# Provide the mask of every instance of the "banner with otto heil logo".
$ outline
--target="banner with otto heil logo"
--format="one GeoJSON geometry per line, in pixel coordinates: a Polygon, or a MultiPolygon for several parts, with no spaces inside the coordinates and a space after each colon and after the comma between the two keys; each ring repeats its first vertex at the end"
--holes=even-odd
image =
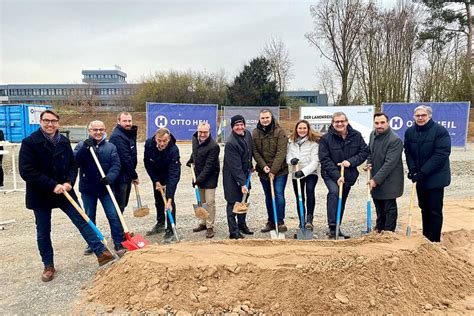
{"type": "Polygon", "coordinates": [[[419,102],[417,103],[382,103],[382,111],[388,115],[390,119],[390,125],[392,129],[402,140],[404,137],[405,131],[414,124],[414,109],[420,105],[429,105],[432,109],[432,119],[446,128],[451,136],[451,145],[454,147],[465,147],[466,143],[469,117],[470,102],[419,102]]]}
{"type": "Polygon", "coordinates": [[[211,134],[214,139],[217,135],[217,110],[218,106],[214,104],[186,104],[164,103],[155,103],[147,102],[147,138],[152,137],[157,129],[164,127],[168,128],[178,141],[192,141],[192,136],[196,131],[198,124],[202,122],[206,122],[210,124],[211,128],[211,134]]]}

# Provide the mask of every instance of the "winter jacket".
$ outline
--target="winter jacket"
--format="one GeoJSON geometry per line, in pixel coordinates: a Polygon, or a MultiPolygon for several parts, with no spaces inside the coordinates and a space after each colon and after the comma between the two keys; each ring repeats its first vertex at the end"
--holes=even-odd
{"type": "Polygon", "coordinates": [[[407,165],[410,173],[421,173],[422,179],[417,182],[417,188],[422,189],[427,189],[442,188],[448,186],[451,180],[450,165],[449,158],[451,151],[451,141],[448,130],[431,119],[423,126],[414,125],[406,130],[404,144],[407,165]]]}
{"type": "Polygon", "coordinates": [[[344,169],[345,186],[352,186],[358,178],[359,173],[357,167],[365,161],[369,153],[368,147],[362,137],[361,133],[354,129],[348,124],[347,129],[348,133],[345,139],[340,136],[332,126],[329,127],[328,132],[322,136],[320,140],[318,153],[321,166],[321,174],[323,178],[331,178],[336,183],[340,176],[340,168],[337,164],[345,160],[349,161],[351,165],[350,167],[344,169]]]}
{"type": "MultiPolygon", "coordinates": [[[[287,164],[291,166],[291,159],[295,158],[299,159],[300,170],[304,173],[304,177],[313,174],[317,175],[318,171],[319,164],[318,151],[319,144],[315,142],[310,141],[306,139],[303,143],[299,144],[290,139],[288,145],[287,154],[286,158],[287,164]]],[[[295,179],[294,174],[293,175],[293,179],[295,179]]]]}
{"type": "Polygon", "coordinates": [[[120,172],[116,180],[117,183],[130,183],[133,179],[138,179],[138,175],[136,171],[137,161],[137,148],[136,144],[137,134],[137,126],[132,126],[132,130],[127,130],[118,124],[117,124],[110,137],[108,141],[116,146],[119,157],[120,158],[121,168],[120,172]]]}
{"type": "MultiPolygon", "coordinates": [[[[53,191],[57,184],[70,183],[73,187],[77,174],[77,168],[70,142],[67,138],[61,135],[59,141],[56,146],[46,139],[41,130],[39,129],[23,140],[20,148],[19,157],[19,171],[22,178],[26,183],[26,206],[28,209],[49,208],[56,208],[68,202],[64,195],[60,194],[55,194],[53,191]]],[[[77,200],[74,190],[67,192],[77,200]]]]}
{"type": "Polygon", "coordinates": [[[374,199],[383,200],[394,199],[401,196],[403,194],[404,186],[404,177],[402,159],[403,145],[402,141],[390,128],[384,132],[377,135],[374,130],[370,136],[369,146],[370,152],[366,162],[372,165],[371,177],[375,182],[378,185],[372,189],[371,194],[374,199]]]}
{"type": "MultiPolygon", "coordinates": [[[[84,145],[83,140],[74,148],[74,155],[76,163],[80,169],[79,176],[79,191],[90,195],[101,196],[108,194],[106,187],[101,181],[102,177],[90,152],[84,145]]],[[[116,146],[105,139],[102,139],[95,147],[96,154],[102,168],[107,178],[113,183],[118,177],[120,170],[120,159],[117,152],[116,146]]]]}
{"type": "Polygon", "coordinates": [[[286,163],[287,146],[288,139],[284,130],[274,121],[271,122],[275,122],[273,128],[266,133],[262,130],[263,128],[259,122],[252,133],[253,143],[253,155],[256,162],[256,167],[259,177],[265,179],[269,178],[268,174],[263,171],[263,167],[267,166],[270,168],[270,172],[278,176],[288,174],[288,167],[286,163]]]}
{"type": "Polygon", "coordinates": [[[232,132],[225,145],[224,153],[223,178],[224,195],[227,202],[230,203],[234,203],[242,200],[241,186],[246,185],[247,178],[252,168],[252,138],[249,131],[245,129],[245,134],[241,136],[232,132]]]}
{"type": "Polygon", "coordinates": [[[171,134],[171,139],[167,146],[164,150],[159,151],[154,137],[147,139],[145,144],[144,159],[144,164],[147,172],[154,185],[157,181],[162,185],[166,185],[166,199],[173,199],[176,191],[177,185],[180,179],[181,170],[180,155],[179,150],[177,146],[175,137],[171,134]]]}
{"type": "Polygon", "coordinates": [[[195,166],[196,182],[200,188],[209,189],[213,189],[217,187],[218,179],[220,171],[219,157],[220,147],[210,135],[204,142],[200,144],[198,139],[197,132],[193,135],[192,142],[192,153],[187,164],[193,163],[195,166]]]}

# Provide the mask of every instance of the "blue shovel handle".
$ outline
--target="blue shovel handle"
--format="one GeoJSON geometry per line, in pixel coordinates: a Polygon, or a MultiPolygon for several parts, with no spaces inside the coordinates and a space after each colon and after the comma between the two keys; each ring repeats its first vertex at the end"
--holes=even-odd
{"type": "Polygon", "coordinates": [[[196,185],[195,190],[195,192],[198,205],[202,204],[201,203],[200,195],[199,190],[199,189],[196,185]]]}

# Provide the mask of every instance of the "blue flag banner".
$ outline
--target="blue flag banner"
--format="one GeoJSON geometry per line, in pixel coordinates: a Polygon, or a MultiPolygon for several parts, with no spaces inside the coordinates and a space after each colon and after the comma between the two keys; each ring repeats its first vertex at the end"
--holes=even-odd
{"type": "Polygon", "coordinates": [[[420,105],[427,105],[431,107],[433,111],[432,115],[432,119],[446,128],[451,136],[451,143],[453,147],[465,147],[466,143],[469,117],[469,110],[470,106],[469,102],[422,102],[418,103],[382,103],[382,111],[388,115],[390,119],[390,126],[398,136],[402,139],[404,138],[405,131],[414,124],[414,109],[420,105]]]}
{"type": "Polygon", "coordinates": [[[147,138],[152,137],[157,129],[164,127],[168,128],[178,141],[192,141],[192,136],[196,131],[197,127],[200,122],[206,122],[210,124],[213,138],[217,137],[217,105],[213,104],[185,104],[163,103],[155,103],[147,102],[147,111],[146,115],[147,119],[147,138]]]}
{"type": "Polygon", "coordinates": [[[230,135],[231,131],[230,121],[232,116],[237,115],[241,115],[245,118],[246,122],[246,127],[251,133],[257,125],[259,121],[259,114],[262,109],[269,109],[277,121],[279,120],[279,107],[255,106],[245,106],[247,107],[239,106],[224,106],[224,112],[221,124],[221,128],[223,132],[223,139],[227,141],[227,137],[230,135]]]}

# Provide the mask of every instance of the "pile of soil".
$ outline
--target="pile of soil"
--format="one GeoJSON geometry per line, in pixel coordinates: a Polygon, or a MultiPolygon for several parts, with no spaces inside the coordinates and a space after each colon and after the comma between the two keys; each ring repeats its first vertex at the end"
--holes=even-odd
{"type": "Polygon", "coordinates": [[[86,290],[87,296],[81,306],[105,306],[107,311],[119,312],[124,311],[163,314],[168,313],[219,314],[227,312],[239,314],[277,314],[378,313],[407,314],[433,310],[449,311],[454,304],[472,294],[473,284],[473,251],[474,231],[462,230],[444,234],[442,244],[432,244],[418,234],[410,238],[392,233],[377,234],[373,233],[360,238],[343,241],[248,240],[183,243],[168,245],[152,245],[141,250],[130,252],[107,269],[98,271],[92,287],[86,290]]]}

